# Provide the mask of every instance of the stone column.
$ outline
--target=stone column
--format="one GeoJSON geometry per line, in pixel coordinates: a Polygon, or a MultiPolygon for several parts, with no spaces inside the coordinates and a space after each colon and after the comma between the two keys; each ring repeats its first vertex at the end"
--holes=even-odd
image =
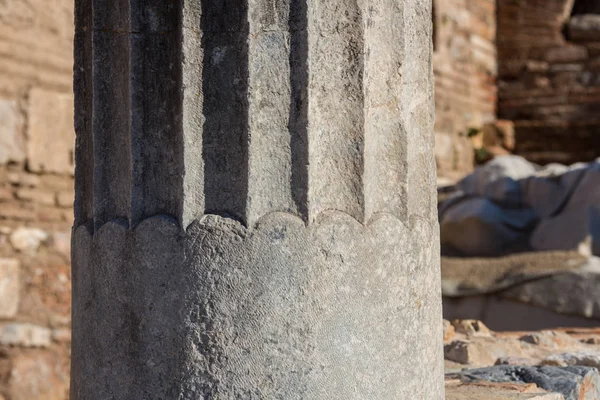
{"type": "Polygon", "coordinates": [[[137,399],[379,399],[443,399],[443,385],[441,304],[434,164],[430,1],[410,0],[76,0],[76,218],[73,235],[73,331],[72,400],[137,399]]]}

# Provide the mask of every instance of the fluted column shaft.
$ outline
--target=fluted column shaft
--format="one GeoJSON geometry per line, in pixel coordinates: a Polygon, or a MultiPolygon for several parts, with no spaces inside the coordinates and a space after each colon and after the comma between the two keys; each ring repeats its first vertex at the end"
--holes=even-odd
{"type": "Polygon", "coordinates": [[[73,242],[73,341],[72,396],[73,400],[128,399],[442,399],[441,313],[433,138],[430,3],[414,0],[77,0],[75,49],[76,131],[76,197],[73,242]]]}

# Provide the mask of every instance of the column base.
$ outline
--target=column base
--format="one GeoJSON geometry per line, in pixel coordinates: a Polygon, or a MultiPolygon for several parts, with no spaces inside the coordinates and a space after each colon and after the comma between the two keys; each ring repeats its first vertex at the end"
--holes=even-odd
{"type": "Polygon", "coordinates": [[[72,400],[138,399],[346,399],[443,399],[443,368],[440,281],[436,223],[421,220],[409,227],[393,216],[381,215],[365,226],[343,213],[329,212],[307,228],[302,220],[283,212],[266,215],[251,230],[231,219],[209,215],[191,224],[185,233],[170,216],[151,217],[132,230],[117,221],[108,222],[93,234],[83,225],[73,234],[73,323],[72,400]]]}

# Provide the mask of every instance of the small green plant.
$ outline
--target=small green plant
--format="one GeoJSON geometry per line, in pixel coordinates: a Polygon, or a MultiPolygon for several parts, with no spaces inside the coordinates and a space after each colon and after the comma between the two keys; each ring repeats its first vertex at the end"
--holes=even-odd
{"type": "Polygon", "coordinates": [[[480,129],[471,127],[472,128],[469,128],[467,135],[467,137],[471,138],[476,136],[481,132],[480,129]]]}
{"type": "Polygon", "coordinates": [[[474,150],[475,152],[475,160],[477,164],[481,164],[486,162],[487,161],[491,158],[491,154],[489,152],[486,148],[482,147],[474,150]]]}

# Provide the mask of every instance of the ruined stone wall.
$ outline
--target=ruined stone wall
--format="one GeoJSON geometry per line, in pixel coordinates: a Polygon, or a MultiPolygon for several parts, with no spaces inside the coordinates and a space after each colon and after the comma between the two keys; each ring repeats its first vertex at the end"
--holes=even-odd
{"type": "Polygon", "coordinates": [[[471,170],[473,166],[473,150],[467,135],[470,128],[480,128],[484,123],[495,119],[496,91],[496,52],[494,42],[496,33],[495,22],[496,0],[434,0],[434,59],[433,64],[436,81],[435,87],[436,119],[435,131],[436,135],[436,157],[438,165],[438,173],[442,176],[460,175],[471,170]]]}
{"type": "Polygon", "coordinates": [[[0,400],[65,400],[68,396],[70,329],[70,228],[72,224],[73,170],[73,115],[72,78],[73,0],[16,0],[0,2],[0,400]]]}
{"type": "Polygon", "coordinates": [[[538,163],[558,162],[565,163],[590,160],[599,156],[600,140],[600,21],[593,23],[582,21],[581,16],[571,19],[574,4],[576,13],[594,12],[597,2],[565,0],[498,0],[499,118],[515,120],[516,153],[538,163]]]}

